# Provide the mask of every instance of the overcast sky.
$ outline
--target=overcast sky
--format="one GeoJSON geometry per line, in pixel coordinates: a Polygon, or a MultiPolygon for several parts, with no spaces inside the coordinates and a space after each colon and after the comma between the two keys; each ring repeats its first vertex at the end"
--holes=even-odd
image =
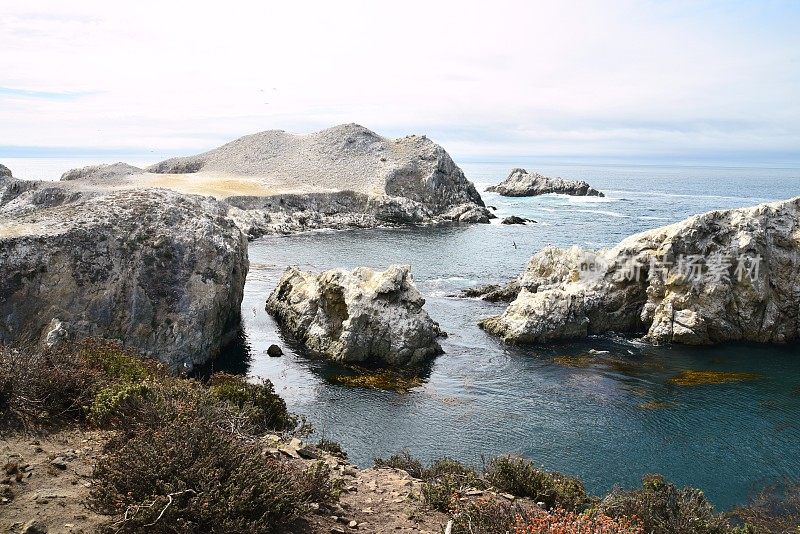
{"type": "Polygon", "coordinates": [[[425,132],[459,158],[486,159],[519,156],[582,159],[800,163],[800,2],[607,1],[603,2],[437,1],[366,2],[337,1],[179,2],[140,0],[136,2],[1,0],[0,5],[0,155],[110,152],[191,154],[245,134],[274,128],[303,133],[345,122],[357,122],[389,137],[425,132]]]}

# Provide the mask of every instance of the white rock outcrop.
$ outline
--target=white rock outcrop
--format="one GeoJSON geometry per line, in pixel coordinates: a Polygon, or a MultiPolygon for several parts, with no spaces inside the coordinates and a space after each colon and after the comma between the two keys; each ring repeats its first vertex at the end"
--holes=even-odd
{"type": "Polygon", "coordinates": [[[526,169],[517,168],[512,170],[508,177],[500,183],[485,190],[489,192],[496,192],[503,196],[519,197],[526,196],[534,196],[552,193],[557,193],[578,196],[596,196],[601,197],[605,195],[592,187],[586,181],[575,181],[558,178],[547,177],[535,172],[529,173],[526,169]]]}
{"type": "Polygon", "coordinates": [[[438,324],[432,320],[423,308],[425,300],[415,286],[408,266],[393,265],[380,273],[362,266],[352,271],[334,269],[317,274],[290,267],[284,272],[278,285],[268,298],[265,309],[311,353],[347,363],[375,362],[392,366],[410,366],[419,364],[443,352],[437,340],[441,334],[438,324]]]}
{"type": "Polygon", "coordinates": [[[92,337],[114,338],[146,355],[161,359],[177,372],[186,372],[216,356],[238,329],[244,283],[248,267],[246,236],[225,216],[225,208],[213,199],[185,195],[165,190],[130,190],[88,194],[61,189],[55,183],[0,179],[0,345],[52,345],[64,340],[92,337]]]}
{"type": "Polygon", "coordinates": [[[576,247],[570,249],[546,248],[532,257],[525,272],[515,282],[521,288],[516,298],[501,315],[482,320],[481,325],[485,330],[513,343],[534,343],[557,339],[578,338],[606,332],[643,333],[646,340],[657,343],[705,344],[737,340],[761,342],[786,342],[800,339],[800,202],[799,198],[747,208],[712,212],[692,217],[684,221],[631,236],[608,251],[589,251],[576,247]]]}

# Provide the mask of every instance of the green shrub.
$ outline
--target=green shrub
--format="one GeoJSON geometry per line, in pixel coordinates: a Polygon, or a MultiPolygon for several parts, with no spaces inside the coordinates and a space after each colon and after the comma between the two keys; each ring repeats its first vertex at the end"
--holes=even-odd
{"type": "Polygon", "coordinates": [[[701,491],[693,488],[678,488],[659,475],[647,475],[642,482],[642,488],[630,491],[614,491],[602,500],[597,507],[600,512],[611,517],[636,517],[641,522],[645,532],[653,534],[719,534],[732,532],[732,527],[722,515],[717,513],[701,491]]]}
{"type": "Polygon", "coordinates": [[[448,511],[454,498],[469,488],[485,488],[485,483],[478,476],[476,471],[455,460],[448,458],[436,459],[429,467],[423,469],[423,477],[426,483],[422,487],[421,491],[423,500],[428,507],[444,512],[448,511]]]}
{"type": "Polygon", "coordinates": [[[110,384],[100,389],[94,396],[89,410],[92,421],[99,426],[124,425],[128,410],[133,404],[135,400],[142,400],[154,388],[153,384],[146,382],[121,382],[110,384]]]}
{"type": "Polygon", "coordinates": [[[241,414],[247,418],[257,432],[294,430],[298,423],[297,418],[291,415],[288,411],[284,400],[275,393],[273,384],[268,380],[264,380],[259,383],[248,383],[244,377],[220,373],[211,376],[209,391],[216,397],[227,402],[239,410],[241,414]]]}
{"type": "Polygon", "coordinates": [[[511,456],[501,456],[491,460],[486,467],[484,477],[490,484],[499,490],[520,497],[526,497],[538,502],[544,503],[544,507],[548,509],[559,507],[568,510],[574,510],[581,509],[590,503],[590,498],[586,493],[582,483],[577,479],[554,472],[548,472],[538,467],[530,460],[524,458],[511,456]]]}
{"type": "Polygon", "coordinates": [[[403,450],[385,459],[379,458],[375,458],[374,463],[376,467],[386,467],[404,470],[411,476],[419,479],[423,479],[425,469],[422,463],[417,459],[412,456],[408,450],[403,450]]]}
{"type": "Polygon", "coordinates": [[[152,377],[165,375],[166,371],[163,365],[153,360],[146,360],[139,355],[122,347],[118,342],[95,338],[89,338],[76,343],[74,349],[78,357],[89,366],[98,369],[101,373],[103,379],[108,382],[138,382],[152,377]]]}
{"type": "Polygon", "coordinates": [[[227,533],[276,532],[304,512],[309,503],[334,499],[327,467],[317,465],[306,471],[289,462],[264,457],[260,448],[249,444],[207,422],[184,414],[159,427],[144,427],[126,440],[112,440],[105,457],[98,462],[93,473],[94,481],[88,503],[95,512],[120,517],[113,527],[116,532],[192,533],[196,532],[227,533]]]}

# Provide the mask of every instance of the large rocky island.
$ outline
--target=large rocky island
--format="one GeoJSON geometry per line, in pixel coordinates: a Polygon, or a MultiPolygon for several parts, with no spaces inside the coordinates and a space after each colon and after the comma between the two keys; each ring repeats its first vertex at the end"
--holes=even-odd
{"type": "Polygon", "coordinates": [[[123,163],[74,169],[61,178],[72,187],[105,188],[165,187],[182,192],[213,196],[228,206],[228,214],[250,237],[271,233],[289,233],[319,228],[368,227],[448,221],[487,223],[491,217],[476,189],[443,148],[426,137],[414,135],[390,140],[356,124],[345,124],[307,135],[294,135],[281,130],[271,130],[240,138],[213,150],[198,155],[165,160],[143,170],[123,163]]]}
{"type": "Polygon", "coordinates": [[[643,333],[646,340],[656,343],[671,342],[691,344],[705,344],[736,340],[763,342],[785,342],[800,339],[800,202],[799,198],[747,208],[711,212],[692,217],[684,221],[629,237],[610,250],[592,251],[574,247],[570,249],[546,248],[531,257],[526,270],[508,288],[519,293],[502,314],[481,321],[485,330],[513,343],[534,343],[557,339],[570,339],[608,332],[643,333]]]}
{"type": "Polygon", "coordinates": [[[548,177],[535,172],[530,172],[521,168],[514,168],[507,178],[497,185],[488,187],[486,192],[495,192],[503,196],[519,197],[528,196],[535,196],[553,193],[564,194],[575,196],[593,196],[604,197],[603,193],[590,186],[587,182],[548,177]]]}

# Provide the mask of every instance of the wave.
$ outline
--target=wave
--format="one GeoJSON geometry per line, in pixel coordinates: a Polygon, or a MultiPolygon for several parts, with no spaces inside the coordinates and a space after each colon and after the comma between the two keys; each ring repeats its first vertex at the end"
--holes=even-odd
{"type": "Polygon", "coordinates": [[[598,210],[571,210],[572,212],[589,213],[593,213],[598,214],[605,215],[616,218],[630,218],[630,216],[619,212],[614,211],[598,210]]]}

